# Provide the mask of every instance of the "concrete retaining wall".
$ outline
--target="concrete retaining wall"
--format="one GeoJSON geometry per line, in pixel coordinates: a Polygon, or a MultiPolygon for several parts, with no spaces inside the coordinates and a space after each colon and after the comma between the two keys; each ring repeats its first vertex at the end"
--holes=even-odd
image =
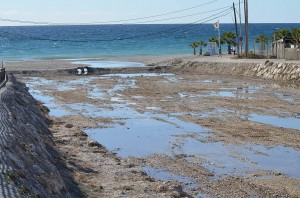
{"type": "Polygon", "coordinates": [[[12,75],[8,75],[8,81],[4,87],[0,89],[0,197],[77,197],[74,195],[82,196],[82,195],[73,181],[71,174],[68,171],[58,151],[54,148],[51,133],[48,128],[50,121],[45,117],[40,105],[27,91],[25,84],[19,83],[12,75]]]}

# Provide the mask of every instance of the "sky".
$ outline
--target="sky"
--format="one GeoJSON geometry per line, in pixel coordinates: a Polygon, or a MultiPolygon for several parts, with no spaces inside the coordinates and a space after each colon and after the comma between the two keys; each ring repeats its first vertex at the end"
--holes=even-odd
{"type": "MultiPolygon", "coordinates": [[[[233,16],[232,12],[227,15],[218,18],[212,17],[223,10],[211,11],[221,8],[232,6],[233,1],[225,0],[143,0],[2,0],[0,8],[0,26],[13,25],[27,25],[26,23],[8,22],[2,20],[4,19],[39,22],[62,23],[66,24],[95,23],[152,23],[185,23],[202,22],[213,23],[218,20],[222,23],[233,23],[233,16]],[[198,7],[184,11],[166,15],[164,14],[193,7],[198,5],[198,7]],[[149,17],[143,19],[131,21],[121,21],[123,20],[140,18],[143,17],[149,17]],[[154,15],[164,15],[156,17],[150,17],[154,15]],[[202,3],[207,5],[200,6],[202,3]],[[192,16],[184,17],[188,15],[194,15],[192,16]],[[159,21],[163,19],[169,19],[167,20],[159,21]],[[170,18],[176,18],[171,20],[170,18]]],[[[249,23],[300,23],[299,10],[300,12],[300,0],[249,0],[249,23]]],[[[225,11],[219,15],[228,14],[225,11]]],[[[238,4],[239,0],[234,1],[238,4]]]]}

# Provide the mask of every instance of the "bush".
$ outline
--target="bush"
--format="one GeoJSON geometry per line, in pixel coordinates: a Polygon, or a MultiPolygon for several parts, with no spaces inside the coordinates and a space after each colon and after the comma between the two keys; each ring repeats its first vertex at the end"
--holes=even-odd
{"type": "MultiPolygon", "coordinates": [[[[249,53],[247,58],[250,59],[263,59],[268,58],[264,55],[251,53],[249,53]]],[[[243,52],[243,54],[241,54],[240,53],[239,58],[243,58],[241,59],[246,58],[246,56],[243,52]]]]}

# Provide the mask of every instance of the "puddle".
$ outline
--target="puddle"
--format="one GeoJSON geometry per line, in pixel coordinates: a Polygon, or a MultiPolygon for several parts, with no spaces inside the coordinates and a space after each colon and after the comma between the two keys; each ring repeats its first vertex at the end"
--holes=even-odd
{"type": "Polygon", "coordinates": [[[145,99],[147,97],[143,96],[131,96],[132,98],[139,99],[145,99]]]}
{"type": "MultiPolygon", "coordinates": [[[[251,170],[256,170],[252,163],[247,160],[242,159],[236,156],[231,155],[232,153],[236,153],[241,149],[238,146],[225,144],[221,142],[214,142],[210,143],[195,139],[190,137],[180,138],[177,145],[174,149],[174,153],[179,154],[184,154],[190,156],[194,156],[202,158],[198,163],[202,166],[214,173],[217,177],[221,175],[227,174],[239,176],[246,176],[246,171],[251,170]],[[205,164],[202,159],[206,160],[205,164]]],[[[186,159],[193,162],[197,163],[193,157],[190,157],[186,159]]]]}
{"type": "Polygon", "coordinates": [[[113,104],[109,106],[106,108],[98,108],[94,105],[90,104],[78,103],[76,104],[66,104],[66,106],[74,110],[75,111],[79,112],[83,115],[87,117],[93,117],[91,118],[102,117],[116,119],[126,119],[131,117],[136,117],[140,115],[137,111],[135,111],[128,107],[126,107],[122,104],[113,104]]]}
{"type": "Polygon", "coordinates": [[[152,77],[167,76],[172,76],[175,74],[167,73],[139,73],[135,74],[110,74],[102,75],[102,77],[120,77],[125,78],[140,77],[152,77]]]}
{"type": "Polygon", "coordinates": [[[211,171],[217,176],[224,175],[246,176],[249,171],[254,172],[260,169],[278,171],[293,177],[300,178],[300,173],[296,167],[300,162],[300,153],[294,149],[277,146],[273,148],[269,148],[261,146],[247,145],[235,145],[225,144],[221,142],[203,142],[202,140],[209,136],[209,130],[194,124],[185,122],[178,119],[176,117],[150,113],[148,112],[140,113],[122,104],[115,104],[112,110],[102,109],[104,110],[91,112],[96,109],[91,106],[91,111],[82,113],[89,116],[113,118],[122,118],[124,125],[107,126],[110,128],[90,129],[85,131],[91,138],[99,142],[109,150],[115,152],[122,157],[146,157],[158,153],[173,156],[183,154],[190,156],[197,156],[208,161],[205,163],[198,163],[211,171]],[[286,168],[286,164],[292,165],[286,168]]]}
{"type": "Polygon", "coordinates": [[[95,85],[93,85],[91,89],[91,91],[89,91],[88,96],[88,97],[93,99],[97,99],[99,98],[104,99],[106,95],[107,94],[103,93],[104,91],[99,88],[95,85]]]}
{"type": "Polygon", "coordinates": [[[73,64],[80,64],[89,65],[89,67],[96,68],[116,68],[133,67],[141,67],[146,66],[142,63],[134,62],[127,62],[109,61],[75,61],[77,62],[73,62],[73,64]]]}
{"type": "Polygon", "coordinates": [[[204,80],[199,82],[206,83],[216,83],[220,84],[224,82],[221,80],[204,80]]]}
{"type": "Polygon", "coordinates": [[[296,100],[292,97],[290,95],[286,95],[281,93],[275,93],[274,95],[280,99],[287,102],[292,103],[294,103],[296,100]]]}
{"type": "Polygon", "coordinates": [[[38,77],[33,77],[29,78],[31,80],[27,82],[26,81],[26,85],[29,87],[38,86],[50,85],[54,83],[54,81],[53,80],[49,80],[44,78],[38,77]]]}
{"type": "Polygon", "coordinates": [[[209,94],[208,95],[208,96],[213,97],[237,97],[238,99],[238,94],[233,92],[224,91],[220,91],[218,92],[213,92],[209,94]]]}
{"type": "Polygon", "coordinates": [[[191,178],[187,177],[183,177],[172,173],[167,170],[155,168],[147,167],[142,167],[142,170],[146,172],[147,174],[148,175],[153,178],[164,182],[175,181],[179,182],[183,184],[184,188],[183,190],[189,190],[192,188],[197,188],[198,186],[196,183],[196,179],[191,178]]]}
{"type": "Polygon", "coordinates": [[[232,97],[240,99],[250,99],[255,98],[249,94],[253,94],[260,90],[260,87],[254,86],[246,86],[248,87],[244,87],[232,88],[222,87],[217,90],[208,91],[204,91],[200,92],[200,96],[199,94],[196,96],[200,97],[204,96],[209,97],[232,97]]]}
{"type": "Polygon", "coordinates": [[[162,109],[159,107],[146,107],[147,110],[151,110],[158,111],[162,109]]]}
{"type": "Polygon", "coordinates": [[[124,125],[117,125],[112,128],[89,129],[84,131],[93,139],[98,141],[110,150],[117,151],[118,156],[125,157],[133,156],[136,157],[144,157],[152,155],[156,153],[168,154],[172,153],[173,141],[177,138],[173,135],[180,135],[192,133],[200,133],[208,130],[197,125],[184,122],[173,117],[158,114],[154,114],[147,112],[142,114],[130,108],[118,106],[120,107],[115,110],[109,112],[105,111],[97,112],[96,115],[106,117],[116,117],[126,119],[124,125]],[[153,146],[154,142],[156,146],[153,146]]]}
{"type": "Polygon", "coordinates": [[[72,115],[72,112],[68,111],[64,109],[59,105],[54,102],[54,98],[50,96],[46,96],[41,93],[41,91],[37,90],[29,90],[29,93],[37,100],[41,102],[47,107],[48,107],[50,111],[49,114],[50,116],[57,117],[61,117],[69,115],[72,115]]]}
{"type": "Polygon", "coordinates": [[[178,93],[178,94],[181,98],[190,97],[191,97],[189,94],[185,93],[178,93]]]}
{"type": "Polygon", "coordinates": [[[99,77],[87,77],[83,78],[80,78],[68,81],[67,83],[64,83],[64,85],[69,85],[69,84],[73,85],[80,84],[87,84],[96,79],[101,78],[99,77]]]}
{"type": "Polygon", "coordinates": [[[53,97],[44,95],[43,96],[42,91],[38,90],[36,90],[30,89],[29,92],[35,99],[45,104],[47,104],[53,101],[54,99],[53,97]]]}
{"type": "Polygon", "coordinates": [[[167,79],[169,82],[178,83],[178,79],[174,76],[168,76],[167,79]]]}
{"type": "Polygon", "coordinates": [[[292,148],[282,146],[278,146],[270,148],[262,146],[256,145],[255,146],[251,145],[245,145],[246,147],[245,149],[241,149],[240,151],[242,155],[248,157],[252,162],[256,163],[257,167],[260,168],[267,170],[271,170],[276,171],[287,174],[288,175],[292,177],[300,178],[299,163],[300,165],[300,152],[292,148]]]}
{"type": "Polygon", "coordinates": [[[254,114],[250,114],[249,119],[249,120],[260,123],[267,124],[279,127],[287,128],[291,129],[300,130],[300,118],[296,116],[294,117],[283,117],[273,116],[254,114]]]}

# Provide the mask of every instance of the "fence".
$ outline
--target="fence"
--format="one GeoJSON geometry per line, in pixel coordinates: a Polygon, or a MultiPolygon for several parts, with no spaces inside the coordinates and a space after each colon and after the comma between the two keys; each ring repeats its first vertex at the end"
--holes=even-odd
{"type": "Polygon", "coordinates": [[[288,60],[300,60],[300,53],[299,49],[295,48],[285,48],[285,59],[288,60]]]}

